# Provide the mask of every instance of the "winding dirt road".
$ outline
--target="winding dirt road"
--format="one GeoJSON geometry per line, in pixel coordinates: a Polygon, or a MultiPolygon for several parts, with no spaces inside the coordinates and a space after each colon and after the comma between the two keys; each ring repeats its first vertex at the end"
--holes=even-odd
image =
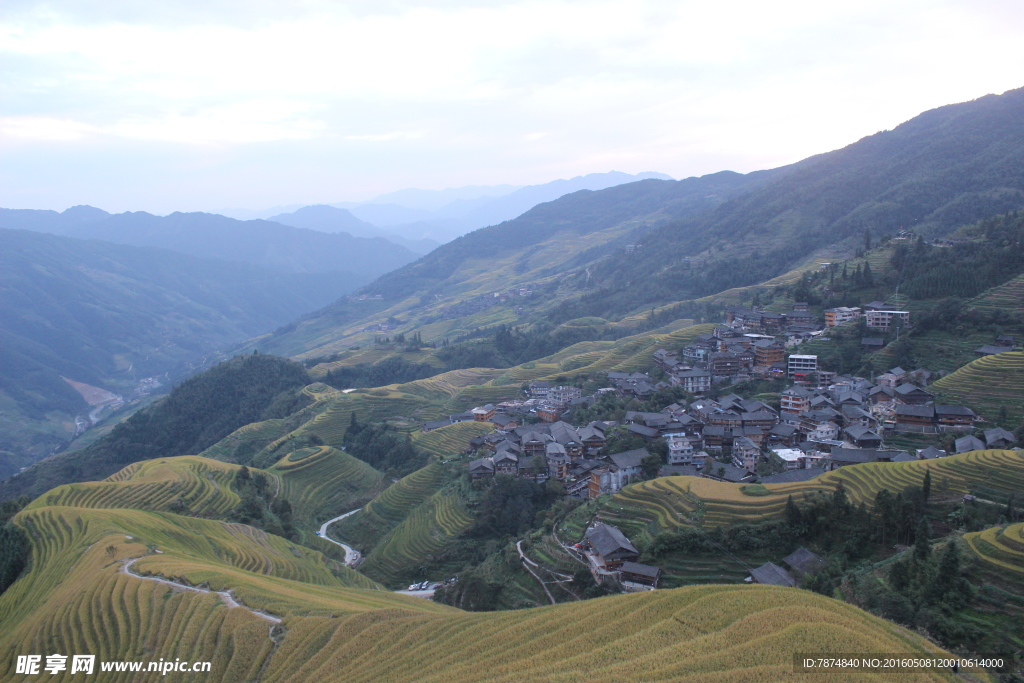
{"type": "Polygon", "coordinates": [[[333,523],[339,521],[360,511],[363,508],[357,508],[325,522],[321,526],[317,533],[319,537],[342,547],[345,553],[345,565],[352,566],[357,563],[360,558],[360,552],[347,545],[331,538],[327,534],[327,528],[333,523]]]}
{"type": "Polygon", "coordinates": [[[281,623],[281,619],[260,611],[249,608],[235,599],[230,591],[215,591],[186,585],[158,577],[141,575],[130,571],[131,566],[142,557],[137,557],[124,562],[120,570],[123,573],[138,579],[161,583],[177,589],[201,593],[215,593],[227,607],[241,607],[258,617],[274,624],[281,623]]]}

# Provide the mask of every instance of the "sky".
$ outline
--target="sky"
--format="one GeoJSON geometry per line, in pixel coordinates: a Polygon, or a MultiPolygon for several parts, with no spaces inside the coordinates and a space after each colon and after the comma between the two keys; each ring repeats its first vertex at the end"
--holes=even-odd
{"type": "Polygon", "coordinates": [[[85,0],[41,2],[6,0],[0,5],[0,207],[61,209],[87,203],[111,211],[146,210],[154,213],[363,200],[404,187],[439,189],[466,185],[533,184],[594,172],[663,172],[679,178],[727,169],[742,172],[775,167],[843,146],[936,107],[1024,86],[1024,4],[1017,0],[804,2],[608,1],[281,2],[265,0],[85,0]]]}

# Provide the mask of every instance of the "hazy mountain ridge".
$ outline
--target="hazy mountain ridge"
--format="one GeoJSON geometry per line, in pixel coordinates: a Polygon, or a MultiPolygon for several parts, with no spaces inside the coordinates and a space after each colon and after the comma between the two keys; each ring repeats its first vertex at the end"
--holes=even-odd
{"type": "Polygon", "coordinates": [[[354,237],[346,233],[331,234],[262,220],[242,221],[214,214],[177,212],[162,217],[142,212],[99,215],[94,207],[75,207],[62,214],[50,211],[0,209],[0,227],[33,230],[86,239],[99,239],[111,242],[148,247],[159,247],[201,258],[211,258],[248,263],[285,272],[323,273],[333,271],[343,271],[366,276],[375,276],[389,271],[415,259],[417,255],[403,247],[381,238],[354,237]]]}
{"type": "Polygon", "coordinates": [[[453,200],[435,208],[428,195],[429,191],[413,190],[400,191],[360,204],[341,203],[332,205],[349,209],[356,217],[382,227],[390,227],[394,232],[411,239],[427,237],[444,242],[477,229],[514,219],[535,206],[581,190],[595,191],[647,179],[671,180],[670,176],[652,171],[633,175],[616,171],[605,173],[593,173],[568,179],[558,179],[547,183],[518,187],[505,185],[510,191],[499,195],[458,196],[459,188],[436,192],[444,196],[454,196],[453,200]]]}
{"type": "Polygon", "coordinates": [[[267,220],[285,225],[331,233],[344,232],[356,237],[371,238],[382,238],[406,248],[416,254],[426,254],[441,244],[437,241],[427,238],[415,240],[403,237],[378,228],[372,224],[358,219],[349,210],[328,205],[309,205],[292,212],[272,216],[267,220]]]}

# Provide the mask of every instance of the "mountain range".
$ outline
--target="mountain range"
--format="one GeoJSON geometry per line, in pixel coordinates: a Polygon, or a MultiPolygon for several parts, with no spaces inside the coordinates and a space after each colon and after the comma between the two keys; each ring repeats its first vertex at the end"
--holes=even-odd
{"type": "Polygon", "coordinates": [[[112,214],[89,206],[77,206],[60,213],[53,211],[0,209],[0,227],[33,230],[86,239],[97,239],[123,244],[162,248],[201,258],[214,258],[251,264],[284,272],[307,273],[344,272],[369,279],[414,260],[417,256],[407,249],[379,237],[358,237],[342,232],[332,234],[263,220],[242,221],[214,214],[177,212],[162,217],[143,212],[112,214]]]}
{"type": "Polygon", "coordinates": [[[908,227],[925,236],[943,235],[964,224],[1024,206],[1024,88],[928,111],[893,129],[869,136],[848,146],[780,168],[744,175],[727,172],[679,181],[647,180],[594,192],[580,191],[540,205],[512,220],[458,238],[298,323],[294,332],[259,339],[259,345],[281,353],[319,355],[370,339],[382,324],[399,332],[420,331],[424,341],[455,337],[486,325],[536,323],[558,324],[579,317],[617,318],[670,303],[707,297],[731,288],[753,286],[819,260],[849,257],[866,242],[908,227]],[[525,288],[543,295],[521,300],[500,295],[525,288]]]}

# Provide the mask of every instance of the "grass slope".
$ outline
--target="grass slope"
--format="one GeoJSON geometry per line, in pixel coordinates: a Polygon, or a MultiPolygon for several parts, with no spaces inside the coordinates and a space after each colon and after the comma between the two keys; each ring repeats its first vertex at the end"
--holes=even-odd
{"type": "Polygon", "coordinates": [[[1011,416],[1019,416],[1024,396],[1024,352],[1008,352],[979,358],[935,382],[930,388],[942,399],[971,406],[981,415],[991,420],[997,417],[1001,407],[1005,407],[1011,416]]]}

